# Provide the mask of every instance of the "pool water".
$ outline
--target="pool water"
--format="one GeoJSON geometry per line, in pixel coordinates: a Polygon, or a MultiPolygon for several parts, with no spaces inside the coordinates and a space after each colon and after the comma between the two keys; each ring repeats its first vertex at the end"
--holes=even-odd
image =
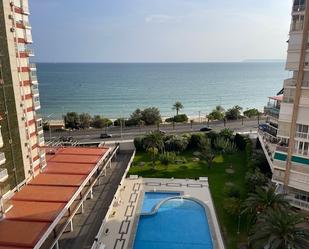
{"type": "MultiPolygon", "coordinates": [[[[134,249],[213,249],[213,245],[209,228],[207,216],[203,207],[195,201],[183,199],[172,199],[163,204],[155,215],[145,216],[147,215],[141,215],[138,225],[137,231],[134,244],[134,249]]],[[[152,209],[152,205],[155,205],[162,200],[175,195],[163,193],[160,198],[160,193],[145,193],[143,208],[146,212],[152,209]]]]}
{"type": "Polygon", "coordinates": [[[141,213],[146,213],[151,212],[153,207],[157,204],[164,199],[171,197],[177,196],[181,195],[179,193],[175,192],[176,193],[168,192],[146,192],[144,198],[142,209],[141,213]]]}

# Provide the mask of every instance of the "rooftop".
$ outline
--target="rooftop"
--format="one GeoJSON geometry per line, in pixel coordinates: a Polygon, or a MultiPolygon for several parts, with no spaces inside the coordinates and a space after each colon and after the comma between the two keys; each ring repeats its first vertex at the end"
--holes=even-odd
{"type": "Polygon", "coordinates": [[[11,201],[12,207],[6,214],[4,219],[0,221],[0,249],[5,248],[20,248],[39,248],[44,241],[42,238],[47,238],[57,224],[77,197],[82,191],[85,185],[96,171],[98,167],[106,157],[110,149],[108,148],[63,148],[57,149],[53,148],[49,148],[49,154],[47,157],[47,165],[43,172],[31,181],[19,192],[14,195],[11,201]]]}

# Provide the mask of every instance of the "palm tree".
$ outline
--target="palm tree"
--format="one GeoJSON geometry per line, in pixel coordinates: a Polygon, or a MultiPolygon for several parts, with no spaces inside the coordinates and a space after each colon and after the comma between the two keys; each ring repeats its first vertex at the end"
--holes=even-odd
{"type": "Polygon", "coordinates": [[[160,132],[156,131],[152,131],[146,135],[144,139],[144,143],[146,148],[144,149],[148,150],[150,148],[156,148],[161,151],[164,149],[164,143],[163,136],[160,132]]]}
{"type": "Polygon", "coordinates": [[[300,216],[294,213],[284,210],[278,210],[268,210],[268,212],[260,216],[256,225],[254,228],[253,233],[249,238],[249,242],[253,249],[259,249],[263,248],[274,249],[309,249],[309,231],[303,227],[304,219],[300,216]]]}
{"type": "Polygon", "coordinates": [[[288,209],[290,206],[288,202],[285,198],[285,195],[283,194],[276,193],[275,186],[270,184],[264,187],[259,187],[257,188],[255,193],[250,193],[248,198],[246,199],[245,204],[245,212],[253,214],[263,213],[269,209],[275,210],[280,209],[288,209]]]}
{"type": "Polygon", "coordinates": [[[175,110],[176,110],[176,115],[178,116],[180,110],[184,108],[184,107],[181,102],[177,101],[178,102],[174,102],[176,103],[174,104],[172,109],[175,110]]]}
{"type": "Polygon", "coordinates": [[[209,169],[212,168],[212,163],[215,157],[215,152],[212,148],[211,141],[209,138],[202,138],[199,143],[199,148],[201,152],[201,158],[207,161],[208,167],[209,169]]]}

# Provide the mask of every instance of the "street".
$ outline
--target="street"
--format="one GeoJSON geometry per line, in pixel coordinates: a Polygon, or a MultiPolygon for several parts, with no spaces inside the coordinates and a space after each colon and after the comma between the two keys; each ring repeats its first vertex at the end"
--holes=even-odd
{"type": "MultiPolygon", "coordinates": [[[[162,124],[158,127],[159,126],[132,127],[123,127],[121,130],[121,127],[111,127],[105,128],[101,130],[97,129],[75,130],[71,131],[51,132],[45,131],[44,135],[47,143],[50,140],[56,140],[62,137],[72,137],[74,141],[85,142],[94,142],[109,141],[130,140],[135,138],[135,137],[143,135],[150,131],[159,130],[167,133],[168,134],[179,134],[191,132],[197,132],[203,127],[207,126],[207,124],[197,123],[192,124],[188,123],[184,124],[182,123],[174,125],[174,128],[172,124],[162,124]],[[101,133],[107,133],[113,136],[111,138],[101,139],[100,136],[101,133]]],[[[258,120],[254,120],[244,119],[246,120],[228,121],[224,127],[224,122],[220,121],[214,121],[209,124],[210,128],[215,131],[219,131],[225,128],[229,128],[237,132],[247,132],[256,131],[258,126],[258,120]]],[[[259,124],[263,123],[266,119],[259,119],[259,124]]]]}

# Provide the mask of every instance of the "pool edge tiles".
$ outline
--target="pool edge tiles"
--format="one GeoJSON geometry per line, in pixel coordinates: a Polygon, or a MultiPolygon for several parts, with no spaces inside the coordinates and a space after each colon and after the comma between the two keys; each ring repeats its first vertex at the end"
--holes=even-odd
{"type": "Polygon", "coordinates": [[[131,179],[127,178],[119,188],[119,194],[116,195],[107,215],[103,222],[92,249],[97,249],[104,244],[106,249],[132,249],[134,245],[134,240],[137,233],[139,219],[142,212],[142,207],[144,195],[145,192],[157,192],[170,193],[174,194],[177,193],[185,197],[188,197],[199,204],[204,207],[205,215],[208,220],[208,225],[212,240],[213,249],[225,249],[215,211],[207,181],[181,179],[175,179],[143,178],[131,179]]]}

